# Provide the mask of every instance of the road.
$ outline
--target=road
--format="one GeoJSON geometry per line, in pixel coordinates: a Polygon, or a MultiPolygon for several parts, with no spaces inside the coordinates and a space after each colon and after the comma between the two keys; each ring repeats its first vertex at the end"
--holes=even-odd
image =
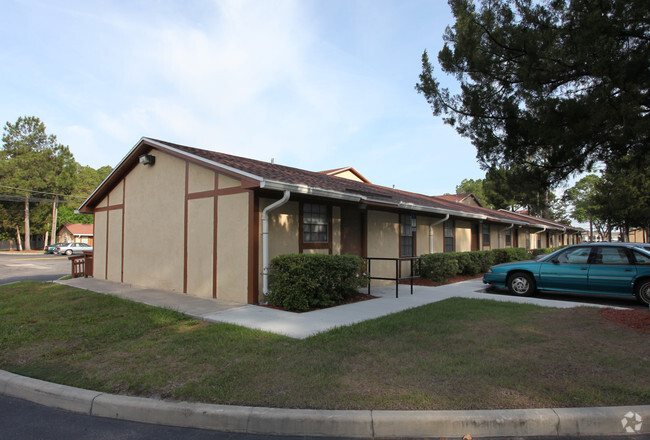
{"type": "Polygon", "coordinates": [[[71,274],[71,263],[66,256],[38,253],[0,253],[0,285],[24,280],[45,281],[52,281],[71,274]]]}

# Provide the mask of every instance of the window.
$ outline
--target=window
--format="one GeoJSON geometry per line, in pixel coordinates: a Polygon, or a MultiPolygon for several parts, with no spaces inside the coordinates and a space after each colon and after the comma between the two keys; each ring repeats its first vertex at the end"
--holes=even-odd
{"type": "Polygon", "coordinates": [[[506,247],[511,247],[512,245],[512,240],[511,229],[507,229],[505,232],[505,241],[506,247]]]}
{"type": "Polygon", "coordinates": [[[587,264],[589,259],[591,248],[585,247],[579,247],[570,249],[558,255],[557,260],[559,263],[570,264],[587,264]]]}
{"type": "Polygon", "coordinates": [[[490,246],[490,225],[485,223],[482,225],[483,245],[484,246],[490,246]]]}
{"type": "Polygon", "coordinates": [[[610,265],[629,265],[630,262],[625,249],[616,247],[598,247],[597,252],[595,260],[595,264],[610,265]]]}
{"type": "Polygon", "coordinates": [[[328,243],[329,233],[329,222],[328,207],[325,205],[306,203],[303,206],[303,243],[328,243]]]}
{"type": "Polygon", "coordinates": [[[650,265],[650,257],[646,256],[647,255],[640,253],[642,252],[632,251],[634,258],[637,265],[650,265]]]}
{"type": "Polygon", "coordinates": [[[454,252],[454,228],[455,228],[453,220],[448,220],[444,222],[444,252],[454,252]]]}
{"type": "Polygon", "coordinates": [[[537,234],[537,247],[539,250],[542,246],[541,235],[539,234],[537,234]]]}
{"type": "Polygon", "coordinates": [[[415,256],[415,237],[417,225],[416,220],[416,214],[400,214],[400,232],[401,238],[400,242],[401,246],[400,252],[401,257],[410,257],[415,256]]]}

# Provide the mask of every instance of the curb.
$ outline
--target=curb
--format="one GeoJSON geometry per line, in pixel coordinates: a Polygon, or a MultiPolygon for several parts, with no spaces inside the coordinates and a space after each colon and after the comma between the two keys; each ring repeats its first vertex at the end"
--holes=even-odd
{"type": "Polygon", "coordinates": [[[50,407],[94,416],[147,423],[251,434],[381,438],[386,437],[461,437],[467,434],[480,437],[523,436],[560,436],[646,434],[650,433],[650,405],[612,407],[544,409],[479,410],[475,411],[401,411],[375,410],[314,410],[253,407],[167,401],[110,394],[50,383],[0,370],[0,394],[19,398],[50,407]]]}

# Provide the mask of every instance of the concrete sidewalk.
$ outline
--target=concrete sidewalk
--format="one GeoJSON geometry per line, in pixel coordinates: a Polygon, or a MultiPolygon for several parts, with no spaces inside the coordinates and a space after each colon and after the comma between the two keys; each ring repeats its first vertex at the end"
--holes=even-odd
{"type": "Polygon", "coordinates": [[[535,304],[548,307],[566,308],[595,305],[561,301],[487,293],[484,284],[478,279],[436,287],[414,286],[414,294],[410,295],[410,286],[400,286],[399,298],[395,298],[395,286],[373,287],[371,293],[379,298],[320,310],[301,313],[288,312],[256,305],[249,305],[218,300],[199,298],[180,293],[144,288],[90,278],[77,278],[56,282],[62,284],[97,292],[110,294],[151,305],[171,309],[208,322],[224,322],[301,339],[335,328],[377,318],[401,311],[453,297],[478,298],[512,302],[535,304]]]}

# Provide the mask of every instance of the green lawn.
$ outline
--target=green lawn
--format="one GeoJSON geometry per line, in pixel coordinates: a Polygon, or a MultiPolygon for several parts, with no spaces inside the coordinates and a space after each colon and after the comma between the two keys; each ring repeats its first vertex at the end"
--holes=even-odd
{"type": "Polygon", "coordinates": [[[178,313],[104,295],[48,283],[25,282],[0,287],[0,369],[54,382],[111,393],[216,403],[260,406],[339,409],[467,409],[596,406],[650,403],[650,370],[648,336],[604,321],[596,308],[554,309],[485,300],[452,299],[299,340],[225,324],[210,324],[190,319],[178,313]]]}

